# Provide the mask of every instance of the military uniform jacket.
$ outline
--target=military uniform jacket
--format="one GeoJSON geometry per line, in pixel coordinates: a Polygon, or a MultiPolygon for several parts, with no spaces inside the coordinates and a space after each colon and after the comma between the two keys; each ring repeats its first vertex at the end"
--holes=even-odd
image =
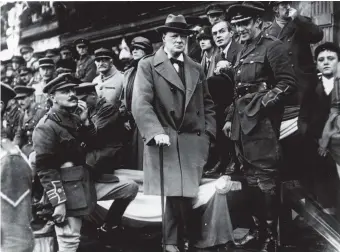
{"type": "Polygon", "coordinates": [[[41,107],[41,105],[36,103],[37,104],[32,104],[29,110],[25,111],[22,115],[20,119],[19,126],[17,129],[14,140],[14,143],[20,147],[20,148],[24,145],[29,144],[33,144],[32,141],[32,137],[33,131],[35,127],[38,123],[41,118],[45,115],[46,111],[46,110],[41,107]]]}
{"type": "Polygon", "coordinates": [[[2,138],[0,147],[1,167],[1,189],[0,193],[1,201],[1,251],[11,252],[24,251],[33,251],[34,243],[32,230],[30,225],[32,217],[31,213],[32,207],[31,203],[32,171],[27,160],[18,148],[16,148],[7,138],[2,138]]]}
{"type": "Polygon", "coordinates": [[[40,120],[33,132],[33,143],[36,154],[36,169],[41,183],[44,188],[48,198],[53,207],[66,201],[67,216],[79,216],[89,214],[92,210],[96,201],[96,196],[93,183],[91,183],[89,191],[84,192],[84,184],[80,184],[76,181],[83,179],[89,180],[89,173],[85,163],[86,152],[85,151],[85,144],[81,140],[85,138],[84,130],[77,116],[61,110],[58,110],[52,107],[48,113],[40,120]],[[61,168],[62,165],[69,162],[73,165],[75,172],[65,177],[61,177],[62,173],[71,168],[61,168]],[[72,191],[69,195],[70,198],[66,198],[65,190],[66,186],[70,189],[68,185],[72,185],[72,191]],[[80,170],[79,166],[83,166],[85,168],[80,170]],[[70,209],[77,209],[71,211],[70,209]]]}
{"type": "Polygon", "coordinates": [[[311,45],[320,42],[323,37],[323,31],[318,25],[314,24],[310,18],[298,15],[294,20],[289,22],[282,28],[274,21],[264,32],[279,39],[285,44],[290,60],[290,65],[294,70],[297,81],[297,92],[287,100],[289,105],[300,105],[304,94],[309,87],[314,89],[317,83],[317,72],[313,57],[311,50],[311,45]]]}
{"type": "MultiPolygon", "coordinates": [[[[89,109],[89,118],[91,122],[87,132],[86,142],[88,151],[86,157],[86,163],[91,167],[92,167],[96,176],[96,181],[100,180],[100,177],[102,173],[112,174],[114,169],[119,168],[120,163],[119,162],[123,145],[124,133],[123,118],[120,116],[119,109],[120,102],[114,105],[106,101],[106,98],[101,98],[94,107],[89,109]]],[[[113,178],[110,182],[119,181],[113,178]]]]}
{"type": "MultiPolygon", "coordinates": [[[[239,119],[239,124],[244,134],[249,134],[255,127],[263,115],[263,112],[276,122],[274,127],[279,127],[281,121],[284,103],[284,99],[296,90],[296,83],[293,70],[289,64],[289,60],[287,52],[282,42],[272,36],[261,33],[258,37],[254,39],[251,43],[245,44],[243,49],[238,55],[237,61],[234,68],[235,84],[235,91],[236,99],[233,107],[232,105],[227,115],[227,121],[231,121],[233,114],[239,119]]],[[[239,132],[233,132],[234,137],[238,137],[239,132]]],[[[235,130],[240,127],[233,127],[235,130]]]]}
{"type": "Polygon", "coordinates": [[[78,60],[77,63],[76,70],[76,74],[75,76],[83,82],[92,82],[96,75],[96,66],[94,61],[94,57],[89,55],[86,55],[78,60]]]}
{"type": "Polygon", "coordinates": [[[16,102],[13,106],[11,106],[10,105],[9,110],[6,111],[3,117],[2,124],[2,130],[1,130],[9,140],[13,140],[17,131],[20,126],[20,120],[23,115],[23,113],[20,107],[16,102]]]}

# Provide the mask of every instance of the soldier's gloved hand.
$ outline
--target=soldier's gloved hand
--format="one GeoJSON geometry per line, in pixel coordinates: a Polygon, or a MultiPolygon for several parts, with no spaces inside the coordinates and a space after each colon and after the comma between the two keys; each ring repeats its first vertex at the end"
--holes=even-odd
{"type": "Polygon", "coordinates": [[[222,130],[225,135],[230,138],[231,136],[231,129],[232,123],[229,121],[227,121],[224,126],[222,130]]]}
{"type": "Polygon", "coordinates": [[[63,203],[61,204],[56,206],[53,213],[52,217],[53,217],[55,222],[58,223],[63,223],[65,221],[66,211],[66,207],[65,203],[63,203]]]}
{"type": "Polygon", "coordinates": [[[158,134],[160,135],[156,135],[154,138],[155,142],[157,146],[170,146],[170,139],[168,135],[164,134],[158,134]]]}

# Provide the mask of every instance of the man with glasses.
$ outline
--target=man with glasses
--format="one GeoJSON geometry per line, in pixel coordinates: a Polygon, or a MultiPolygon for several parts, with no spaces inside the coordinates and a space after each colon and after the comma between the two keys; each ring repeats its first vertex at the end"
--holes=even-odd
{"type": "Polygon", "coordinates": [[[89,46],[90,42],[88,40],[84,39],[79,39],[74,42],[75,46],[78,54],[79,54],[79,60],[77,61],[76,76],[79,79],[83,82],[92,82],[96,75],[96,66],[94,62],[93,56],[89,55],[89,46]]]}
{"type": "Polygon", "coordinates": [[[246,191],[248,197],[252,216],[259,220],[260,224],[258,228],[253,228],[238,244],[244,244],[255,238],[259,241],[259,247],[261,252],[275,251],[276,243],[276,226],[278,213],[277,192],[278,170],[282,156],[279,141],[279,131],[286,98],[296,90],[296,85],[293,70],[289,64],[289,60],[285,46],[281,41],[262,32],[264,6],[261,2],[254,1],[233,5],[227,10],[231,18],[231,23],[235,25],[236,30],[245,44],[238,56],[234,69],[235,73],[235,100],[228,112],[224,128],[225,134],[237,143],[237,151],[248,185],[246,191]]]}
{"type": "Polygon", "coordinates": [[[113,55],[111,50],[105,48],[101,48],[95,51],[95,61],[99,74],[91,83],[99,84],[96,86],[96,90],[100,98],[105,98],[109,102],[115,105],[120,98],[123,86],[124,76],[120,71],[119,72],[113,63],[113,55]]]}

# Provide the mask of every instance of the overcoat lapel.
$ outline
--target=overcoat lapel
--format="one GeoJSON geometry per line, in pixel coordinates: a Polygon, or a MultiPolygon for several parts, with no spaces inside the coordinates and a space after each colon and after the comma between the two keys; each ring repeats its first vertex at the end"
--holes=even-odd
{"type": "Polygon", "coordinates": [[[196,86],[198,83],[200,74],[198,69],[196,63],[193,62],[188,56],[184,55],[184,71],[186,86],[186,91],[185,108],[187,107],[192,96],[196,88],[196,86]]]}
{"type": "Polygon", "coordinates": [[[183,84],[178,74],[168,58],[166,54],[163,49],[164,48],[160,48],[156,53],[154,57],[154,66],[157,73],[158,73],[169,82],[184,92],[185,92],[185,89],[183,84]]]}

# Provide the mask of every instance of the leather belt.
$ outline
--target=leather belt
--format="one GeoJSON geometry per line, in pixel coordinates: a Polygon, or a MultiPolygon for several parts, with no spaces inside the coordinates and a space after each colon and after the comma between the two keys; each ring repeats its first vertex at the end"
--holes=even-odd
{"type": "Polygon", "coordinates": [[[267,86],[266,82],[261,82],[257,83],[238,83],[241,85],[237,86],[236,87],[236,92],[235,94],[237,98],[239,98],[247,94],[249,94],[266,90],[268,89],[268,84],[267,86]]]}

